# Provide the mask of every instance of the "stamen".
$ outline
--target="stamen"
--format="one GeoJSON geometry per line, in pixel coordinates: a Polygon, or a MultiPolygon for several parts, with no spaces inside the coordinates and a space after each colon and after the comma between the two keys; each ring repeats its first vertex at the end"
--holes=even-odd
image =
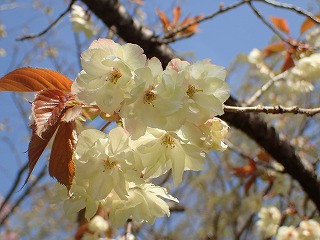
{"type": "Polygon", "coordinates": [[[110,81],[111,83],[116,84],[118,80],[119,79],[123,76],[122,75],[120,71],[118,69],[114,68],[113,69],[109,74],[109,75],[106,80],[106,81],[110,81]]]}
{"type": "Polygon", "coordinates": [[[103,172],[105,172],[108,168],[110,170],[111,169],[117,165],[117,163],[115,161],[111,162],[110,161],[108,157],[106,160],[105,159],[103,164],[104,168],[103,172]]]}
{"type": "Polygon", "coordinates": [[[204,90],[196,89],[195,85],[189,85],[187,90],[186,93],[191,99],[195,93],[197,92],[201,92],[204,90]]]}
{"type": "Polygon", "coordinates": [[[156,99],[157,95],[157,94],[152,91],[154,89],[152,86],[151,88],[145,91],[145,94],[143,99],[144,103],[151,104],[153,107],[153,103],[152,102],[156,99]]]}
{"type": "Polygon", "coordinates": [[[161,144],[163,144],[167,147],[165,148],[169,148],[169,146],[172,150],[175,146],[175,144],[174,139],[171,135],[167,134],[162,138],[162,140],[161,144]]]}

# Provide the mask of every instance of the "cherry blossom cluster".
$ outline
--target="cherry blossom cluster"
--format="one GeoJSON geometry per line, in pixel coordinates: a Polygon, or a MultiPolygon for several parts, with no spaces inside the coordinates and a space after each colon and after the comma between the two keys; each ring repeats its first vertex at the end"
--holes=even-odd
{"type": "Polygon", "coordinates": [[[274,206],[268,207],[262,207],[259,212],[258,215],[259,220],[256,222],[256,226],[259,232],[263,238],[270,238],[274,236],[276,240],[283,240],[292,239],[296,240],[301,239],[320,239],[320,224],[316,221],[314,219],[304,220],[300,222],[299,227],[293,226],[279,226],[282,218],[281,214],[278,208],[274,206]]]}
{"type": "Polygon", "coordinates": [[[170,215],[169,206],[164,200],[179,201],[167,193],[165,188],[153,184],[150,180],[172,171],[173,182],[176,187],[182,180],[184,171],[189,170],[197,171],[204,168],[205,157],[211,150],[223,152],[227,147],[223,140],[229,130],[227,124],[215,116],[223,114],[223,104],[229,96],[229,87],[225,81],[226,72],[223,67],[214,65],[208,60],[200,61],[192,64],[178,59],[173,59],[164,70],[158,58],[147,59],[140,47],[130,43],[121,45],[107,39],[100,39],[93,42],[89,48],[81,54],[82,71],[78,75],[72,86],[72,92],[83,105],[95,107],[102,111],[108,119],[117,119],[117,125],[107,133],[93,128],[87,128],[80,132],[78,142],[74,156],[76,171],[73,184],[71,188],[72,197],[67,197],[65,190],[61,188],[61,197],[65,202],[65,211],[71,216],[86,207],[86,219],[91,219],[100,207],[106,207],[112,224],[121,227],[130,216],[137,221],[154,222],[155,218],[170,215]]]}
{"type": "Polygon", "coordinates": [[[72,7],[70,19],[70,21],[72,24],[72,30],[76,33],[84,32],[86,36],[88,39],[92,37],[96,34],[98,29],[95,27],[93,22],[90,18],[90,16],[87,11],[80,6],[73,4],[72,7]]]}

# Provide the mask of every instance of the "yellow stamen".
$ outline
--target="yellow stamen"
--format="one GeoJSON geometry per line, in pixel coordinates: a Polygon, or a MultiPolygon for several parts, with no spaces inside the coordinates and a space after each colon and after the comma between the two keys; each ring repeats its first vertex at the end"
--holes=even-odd
{"type": "Polygon", "coordinates": [[[151,88],[145,91],[145,94],[143,99],[144,103],[151,104],[153,107],[153,103],[152,102],[156,99],[157,95],[157,94],[152,91],[154,89],[152,86],[151,88]]]}
{"type": "Polygon", "coordinates": [[[201,92],[204,90],[196,89],[195,85],[189,85],[187,90],[186,93],[190,98],[194,96],[193,95],[197,92],[201,92]]]}
{"type": "Polygon", "coordinates": [[[162,138],[162,143],[160,144],[163,144],[167,147],[165,148],[169,148],[169,146],[172,150],[175,146],[175,144],[174,139],[171,135],[167,134],[162,138]]]}
{"type": "Polygon", "coordinates": [[[111,162],[110,161],[108,157],[106,160],[105,159],[103,164],[104,166],[104,170],[105,172],[108,168],[110,170],[111,169],[117,165],[117,163],[115,161],[111,162]]]}
{"type": "Polygon", "coordinates": [[[116,84],[118,80],[119,79],[123,76],[122,75],[120,71],[118,69],[114,68],[113,69],[109,74],[109,75],[106,80],[112,82],[110,83],[116,84]]]}

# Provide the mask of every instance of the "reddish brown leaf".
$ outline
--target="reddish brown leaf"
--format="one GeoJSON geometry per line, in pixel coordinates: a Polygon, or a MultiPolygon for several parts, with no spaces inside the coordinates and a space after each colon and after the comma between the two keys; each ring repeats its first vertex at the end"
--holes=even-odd
{"type": "Polygon", "coordinates": [[[0,80],[0,91],[30,92],[35,92],[43,90],[59,90],[66,91],[70,92],[72,83],[72,81],[64,75],[60,73],[48,69],[25,67],[27,68],[20,68],[13,71],[4,76],[0,80]]]}
{"type": "Polygon", "coordinates": [[[284,42],[280,42],[278,43],[271,44],[265,49],[264,49],[263,53],[264,57],[268,57],[273,54],[281,52],[285,50],[285,46],[286,46],[284,42]]]}
{"type": "Polygon", "coordinates": [[[172,36],[181,35],[187,35],[196,33],[199,30],[197,29],[198,23],[194,23],[194,22],[200,20],[203,16],[201,15],[191,18],[188,15],[180,24],[179,22],[181,15],[181,10],[180,6],[178,6],[173,9],[173,21],[170,21],[169,19],[164,12],[160,11],[161,10],[156,10],[161,20],[164,33],[168,33],[173,30],[179,28],[185,27],[187,25],[191,24],[191,25],[182,31],[176,33],[172,36]]]}
{"type": "Polygon", "coordinates": [[[286,54],[285,61],[281,69],[282,73],[283,72],[295,66],[294,60],[293,59],[290,53],[288,51],[286,54]]]}
{"type": "Polygon", "coordinates": [[[255,162],[252,160],[250,160],[248,165],[247,165],[240,167],[232,167],[230,168],[234,171],[234,175],[238,177],[243,178],[254,175],[256,174],[256,170],[257,170],[255,162]]]}
{"type": "Polygon", "coordinates": [[[156,10],[157,13],[160,18],[162,25],[163,30],[165,33],[171,30],[172,30],[172,25],[170,21],[167,17],[165,13],[159,10],[156,10]]]}
{"type": "Polygon", "coordinates": [[[26,184],[35,166],[41,155],[45,149],[56,130],[59,125],[59,122],[58,122],[42,134],[42,138],[41,138],[34,132],[35,124],[34,124],[30,127],[33,129],[33,133],[29,144],[28,151],[29,171],[25,184],[26,184]]]}
{"type": "MultiPolygon", "coordinates": [[[[202,19],[202,17],[204,16],[200,15],[192,18],[187,17],[183,20],[181,24],[179,24],[179,27],[183,27],[187,25],[197,21],[201,19],[202,19]]],[[[189,26],[189,27],[182,31],[182,34],[186,35],[190,34],[194,34],[194,33],[198,32],[198,23],[195,23],[189,26]]]]}
{"type": "Polygon", "coordinates": [[[290,29],[288,24],[286,20],[284,18],[274,17],[270,17],[271,20],[274,26],[281,31],[287,34],[291,33],[290,32],[290,29]]]}
{"type": "Polygon", "coordinates": [[[74,150],[76,145],[77,137],[76,133],[75,122],[74,121],[70,122],[61,122],[60,126],[57,132],[54,140],[50,157],[49,166],[49,174],[53,177],[57,179],[60,183],[66,186],[68,190],[70,190],[75,172],[74,164],[72,158],[74,150]]]}
{"type": "Polygon", "coordinates": [[[35,133],[40,137],[42,137],[42,133],[46,131],[47,129],[55,124],[61,115],[66,106],[66,104],[70,97],[70,93],[66,93],[59,90],[43,90],[38,93],[35,97],[32,103],[32,112],[34,117],[35,123],[35,133]]]}
{"type": "Polygon", "coordinates": [[[181,10],[180,6],[178,6],[174,8],[173,11],[173,23],[171,23],[175,26],[177,25],[180,19],[181,14],[181,10]]]}
{"type": "Polygon", "coordinates": [[[245,194],[248,194],[249,190],[253,183],[255,183],[256,177],[255,175],[252,175],[247,181],[245,184],[244,188],[245,192],[245,194]]]}
{"type": "MultiPolygon", "coordinates": [[[[300,28],[300,34],[303,34],[304,33],[311,28],[317,24],[316,22],[309,18],[307,18],[302,24],[300,28]]],[[[319,19],[320,19],[320,15],[316,15],[315,17],[319,19]]]]}
{"type": "Polygon", "coordinates": [[[258,155],[257,153],[257,158],[261,161],[266,162],[264,163],[269,163],[271,159],[270,155],[264,150],[259,150],[258,155]]]}

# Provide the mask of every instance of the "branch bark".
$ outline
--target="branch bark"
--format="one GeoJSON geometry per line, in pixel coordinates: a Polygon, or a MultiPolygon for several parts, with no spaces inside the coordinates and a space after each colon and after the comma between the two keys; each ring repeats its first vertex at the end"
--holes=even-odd
{"type": "MultiPolygon", "coordinates": [[[[232,126],[238,128],[267,151],[273,158],[284,166],[286,172],[299,182],[302,188],[320,211],[320,184],[313,169],[307,168],[302,162],[294,147],[286,140],[280,137],[274,127],[268,124],[255,113],[233,113],[229,112],[220,117],[232,126]]],[[[158,38],[151,30],[143,26],[137,21],[133,19],[126,11],[125,7],[120,4],[118,0],[82,0],[94,14],[104,22],[106,26],[115,28],[118,34],[124,41],[134,43],[139,45],[145,50],[145,54],[149,57],[158,57],[165,67],[171,59],[175,57],[174,51],[167,45],[159,43],[158,38]]],[[[227,100],[226,105],[235,106],[240,106],[239,102],[232,96],[227,100]]]]}

